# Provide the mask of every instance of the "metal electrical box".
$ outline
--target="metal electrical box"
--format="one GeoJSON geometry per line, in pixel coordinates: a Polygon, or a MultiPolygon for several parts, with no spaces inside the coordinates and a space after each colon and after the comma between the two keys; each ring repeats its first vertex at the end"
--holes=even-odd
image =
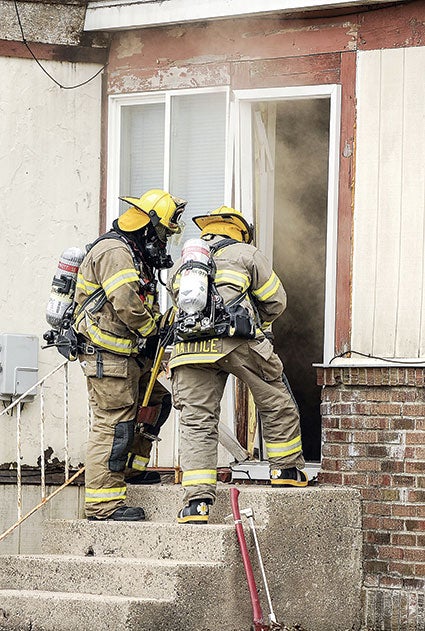
{"type": "MultiPolygon", "coordinates": [[[[7,400],[11,401],[17,398],[28,390],[38,382],[38,348],[39,344],[37,336],[20,334],[0,334],[0,400],[7,400]]],[[[23,402],[32,401],[36,394],[36,387],[27,396],[22,399],[23,402]]]]}

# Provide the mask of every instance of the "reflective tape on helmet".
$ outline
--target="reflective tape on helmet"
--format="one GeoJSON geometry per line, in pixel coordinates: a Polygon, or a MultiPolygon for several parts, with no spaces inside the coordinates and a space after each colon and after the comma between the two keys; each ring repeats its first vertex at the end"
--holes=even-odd
{"type": "Polygon", "coordinates": [[[139,282],[139,276],[134,268],[130,268],[121,270],[115,274],[110,277],[101,284],[108,298],[110,297],[110,295],[120,287],[131,282],[139,282]]]}
{"type": "Polygon", "coordinates": [[[182,481],[182,485],[183,487],[195,485],[215,485],[217,477],[217,469],[198,469],[196,470],[188,470],[183,472],[182,481]]]}
{"type": "Polygon", "coordinates": [[[123,487],[110,488],[106,488],[96,489],[86,488],[85,495],[85,503],[100,503],[119,500],[126,500],[126,486],[123,487]]]}
{"type": "Polygon", "coordinates": [[[261,287],[257,289],[252,291],[253,295],[261,302],[266,300],[275,294],[278,290],[281,284],[279,278],[273,271],[270,277],[261,287]]]}
{"type": "Polygon", "coordinates": [[[267,455],[268,459],[273,458],[286,457],[302,450],[301,436],[299,435],[292,440],[285,442],[266,442],[266,447],[267,455]]]}

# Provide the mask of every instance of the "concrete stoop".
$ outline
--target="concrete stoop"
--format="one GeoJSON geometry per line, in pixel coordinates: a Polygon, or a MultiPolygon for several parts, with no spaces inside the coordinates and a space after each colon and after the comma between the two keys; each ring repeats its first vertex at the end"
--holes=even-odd
{"type": "MultiPolygon", "coordinates": [[[[88,522],[84,520],[53,520],[46,522],[42,539],[42,555],[0,556],[0,629],[20,631],[213,631],[249,631],[252,620],[251,605],[232,518],[226,519],[230,511],[229,485],[221,485],[209,525],[177,525],[174,518],[181,504],[182,492],[179,486],[129,486],[127,504],[145,506],[147,522],[88,522]]],[[[287,626],[298,624],[309,631],[342,631],[360,628],[361,558],[361,521],[360,498],[357,491],[331,487],[313,487],[305,489],[273,489],[269,487],[241,485],[240,507],[253,507],[257,532],[275,611],[279,620],[287,626]]],[[[244,524],[265,615],[268,611],[248,524],[244,524]]]]}

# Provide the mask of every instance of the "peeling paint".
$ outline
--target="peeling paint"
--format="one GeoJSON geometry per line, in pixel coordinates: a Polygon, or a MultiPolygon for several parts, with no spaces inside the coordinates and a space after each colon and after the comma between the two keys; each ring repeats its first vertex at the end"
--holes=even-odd
{"type": "Polygon", "coordinates": [[[119,59],[131,57],[136,54],[141,54],[144,46],[141,36],[137,33],[133,32],[129,32],[126,38],[122,38],[118,47],[117,52],[117,58],[119,59]]]}

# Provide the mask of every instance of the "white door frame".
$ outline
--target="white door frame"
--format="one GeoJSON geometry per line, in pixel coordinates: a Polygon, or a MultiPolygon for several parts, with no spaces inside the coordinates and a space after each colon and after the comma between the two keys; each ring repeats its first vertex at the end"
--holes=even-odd
{"type": "MultiPolygon", "coordinates": [[[[253,146],[251,112],[251,104],[255,102],[302,99],[330,98],[328,177],[327,225],[326,246],[325,297],[323,362],[328,363],[335,353],[335,321],[336,287],[337,234],[339,165],[341,102],[341,86],[336,84],[325,85],[259,89],[234,91],[235,103],[235,137],[240,139],[235,148],[235,204],[252,222],[254,214],[253,185],[253,146]]],[[[269,223],[272,216],[273,208],[265,210],[269,223]]],[[[268,252],[272,252],[272,242],[267,247],[268,252]]]]}

